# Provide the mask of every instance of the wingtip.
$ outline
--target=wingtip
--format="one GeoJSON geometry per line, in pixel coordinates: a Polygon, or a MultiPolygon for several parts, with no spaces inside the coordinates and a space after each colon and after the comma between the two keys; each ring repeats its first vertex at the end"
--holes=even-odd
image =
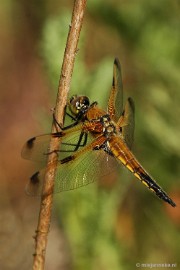
{"type": "Polygon", "coordinates": [[[30,179],[31,183],[34,185],[35,185],[39,184],[40,180],[39,182],[39,171],[38,171],[32,175],[30,179]]]}
{"type": "Polygon", "coordinates": [[[120,62],[118,57],[115,57],[114,62],[114,64],[120,67],[120,62]]]}
{"type": "Polygon", "coordinates": [[[128,101],[133,112],[135,112],[135,105],[134,100],[130,97],[129,96],[128,101]]]}
{"type": "Polygon", "coordinates": [[[33,137],[27,141],[23,147],[21,151],[21,157],[24,159],[30,159],[30,155],[31,151],[32,150],[34,145],[34,141],[36,140],[36,137],[33,137]]]}

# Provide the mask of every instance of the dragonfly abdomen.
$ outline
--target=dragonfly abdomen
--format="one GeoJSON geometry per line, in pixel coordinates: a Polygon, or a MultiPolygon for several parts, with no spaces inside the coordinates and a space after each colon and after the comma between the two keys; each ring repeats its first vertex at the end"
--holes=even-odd
{"type": "Polygon", "coordinates": [[[172,206],[175,207],[176,205],[155,181],[150,176],[143,168],[126,145],[125,145],[123,141],[121,142],[114,137],[112,141],[109,145],[110,145],[110,149],[116,159],[119,161],[130,171],[146,186],[153,192],[161,199],[167,202],[172,206]]]}
{"type": "MultiPolygon", "coordinates": [[[[145,184],[151,191],[155,192],[156,195],[161,199],[167,202],[172,206],[175,207],[176,205],[173,201],[163,190],[156,182],[157,181],[153,180],[144,170],[144,172],[140,172],[138,173],[139,177],[139,178],[143,184],[145,184]]],[[[135,172],[134,175],[136,176],[135,172]]]]}

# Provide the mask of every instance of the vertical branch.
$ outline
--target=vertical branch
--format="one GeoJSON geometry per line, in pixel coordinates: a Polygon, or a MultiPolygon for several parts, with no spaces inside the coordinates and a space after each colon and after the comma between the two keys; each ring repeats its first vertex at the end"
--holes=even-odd
{"type": "MultiPolygon", "coordinates": [[[[71,22],[65,50],[62,68],[60,78],[57,97],[56,103],[55,116],[59,123],[63,123],[64,114],[64,110],[66,103],[68,92],[70,88],[70,83],[72,75],[76,53],[77,53],[77,46],[79,38],[83,20],[85,9],[86,4],[86,0],[75,0],[71,22]]],[[[35,251],[33,269],[36,270],[40,270],[44,269],[45,259],[45,255],[47,243],[47,238],[50,225],[53,196],[54,181],[56,172],[57,160],[57,154],[53,153],[49,155],[47,165],[43,188],[41,202],[39,217],[38,225],[35,240],[35,251]]],[[[50,152],[58,148],[59,142],[55,138],[50,141],[50,152]]],[[[52,126],[52,132],[55,132],[55,128],[56,127],[52,126]]]]}

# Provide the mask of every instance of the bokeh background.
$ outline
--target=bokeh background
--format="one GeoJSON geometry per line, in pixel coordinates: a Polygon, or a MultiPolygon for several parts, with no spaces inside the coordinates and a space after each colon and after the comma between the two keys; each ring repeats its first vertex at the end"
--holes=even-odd
{"type": "MultiPolygon", "coordinates": [[[[88,0],[88,4],[74,69],[70,95],[75,93],[88,95],[92,101],[97,100],[102,108],[106,107],[112,80],[112,68],[114,56],[119,57],[122,68],[125,100],[128,96],[133,97],[136,107],[136,119],[135,140],[133,151],[146,169],[168,193],[178,205],[175,209],[159,200],[120,165],[118,172],[81,189],[62,193],[54,197],[54,208],[48,244],[45,269],[59,270],[86,270],[134,269],[144,263],[163,263],[180,265],[180,213],[179,209],[180,201],[180,69],[180,2],[176,0],[143,1],[117,0],[88,0]]],[[[34,241],[32,237],[35,233],[39,209],[39,199],[26,196],[24,189],[29,176],[37,169],[36,165],[21,159],[20,154],[22,146],[27,139],[35,135],[50,132],[52,120],[51,108],[55,105],[60,70],[72,11],[73,1],[36,1],[10,0],[1,2],[0,15],[0,113],[1,117],[0,134],[1,138],[0,173],[0,269],[31,269],[34,249],[34,241]]]]}

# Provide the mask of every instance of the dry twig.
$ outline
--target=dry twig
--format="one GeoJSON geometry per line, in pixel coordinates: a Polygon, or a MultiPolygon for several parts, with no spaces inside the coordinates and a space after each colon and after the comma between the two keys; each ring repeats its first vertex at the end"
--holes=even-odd
{"type": "MultiPolygon", "coordinates": [[[[64,110],[66,103],[68,93],[74,65],[75,57],[77,50],[77,46],[79,38],[83,20],[86,3],[86,0],[75,0],[74,3],[73,13],[65,50],[62,68],[60,78],[57,97],[56,103],[55,116],[59,123],[63,123],[64,110]]],[[[35,240],[36,248],[35,246],[35,251],[33,269],[36,270],[40,270],[44,269],[45,259],[45,254],[47,243],[47,238],[50,225],[53,196],[54,181],[56,169],[54,165],[56,163],[57,165],[57,156],[54,152],[54,154],[49,155],[48,159],[46,172],[45,176],[40,209],[38,225],[35,240]],[[44,195],[48,193],[50,195],[44,195]]],[[[50,152],[58,148],[58,140],[54,139],[50,142],[50,152]]],[[[56,131],[54,125],[52,128],[52,132],[56,131]]]]}

